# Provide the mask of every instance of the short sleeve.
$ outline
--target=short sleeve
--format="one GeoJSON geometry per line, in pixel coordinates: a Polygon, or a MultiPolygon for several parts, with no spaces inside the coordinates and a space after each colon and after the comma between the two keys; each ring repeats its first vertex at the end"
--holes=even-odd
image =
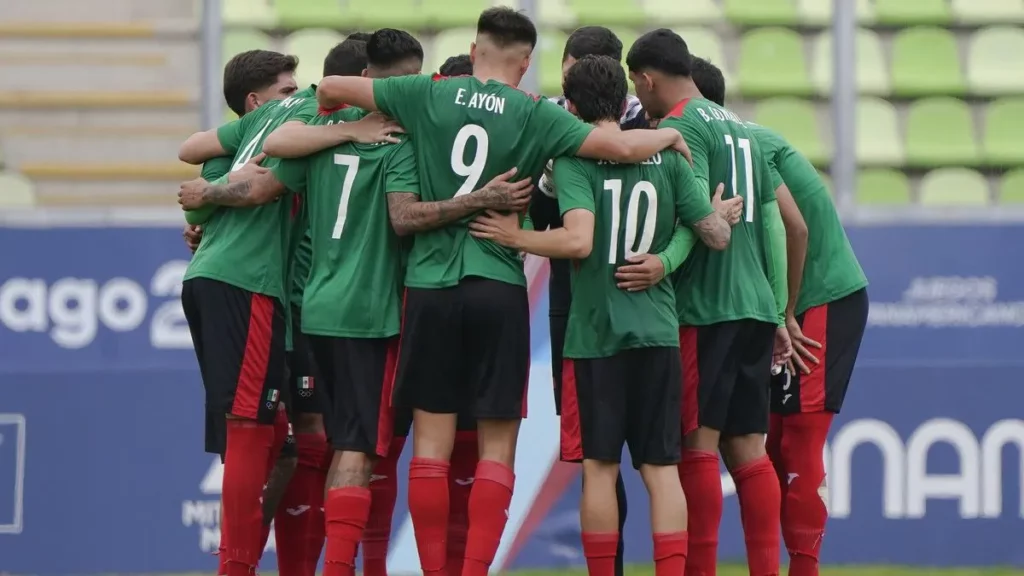
{"type": "Polygon", "coordinates": [[[396,150],[390,155],[385,174],[385,192],[389,194],[395,192],[400,192],[420,194],[420,189],[418,173],[413,144],[407,139],[401,143],[396,145],[396,150]]]}
{"type": "Polygon", "coordinates": [[[208,160],[202,165],[201,177],[208,182],[210,182],[230,172],[232,167],[233,158],[229,156],[222,156],[208,160]]]}
{"type": "Polygon", "coordinates": [[[758,190],[760,198],[758,203],[763,205],[777,200],[775,193],[776,188],[784,183],[779,173],[772,163],[771,165],[766,156],[762,154],[761,159],[761,172],[763,176],[758,190]]]}
{"type": "Polygon", "coordinates": [[[689,165],[681,155],[673,154],[673,157],[676,161],[678,177],[674,188],[676,216],[684,224],[689,226],[705,218],[714,211],[706,188],[701,186],[689,165]]]}
{"type": "Polygon", "coordinates": [[[671,128],[675,129],[681,133],[690,151],[692,160],[692,171],[697,180],[705,190],[710,191],[709,180],[709,151],[706,146],[707,139],[703,122],[695,119],[692,115],[688,115],[684,112],[684,116],[671,118],[663,122],[659,127],[671,128]]]}
{"type": "Polygon", "coordinates": [[[766,153],[764,154],[768,170],[768,175],[770,179],[773,190],[777,188],[784,183],[784,182],[779,171],[779,164],[778,160],[779,152],[774,153],[766,153]]]}
{"type": "Polygon", "coordinates": [[[563,215],[567,212],[574,209],[583,209],[596,214],[596,209],[593,188],[582,160],[571,157],[564,156],[555,159],[554,174],[555,185],[558,191],[559,212],[563,215]]]}
{"type": "Polygon", "coordinates": [[[276,178],[284,187],[293,192],[302,193],[306,190],[307,184],[309,161],[309,157],[304,158],[288,159],[283,159],[270,169],[276,178]]]}
{"type": "Polygon", "coordinates": [[[432,88],[434,82],[430,76],[422,75],[408,75],[373,80],[374,101],[379,111],[396,120],[409,131],[414,120],[422,114],[424,107],[428,101],[427,94],[432,88]]]}
{"type": "Polygon", "coordinates": [[[242,141],[248,124],[244,119],[241,118],[227,123],[221,126],[217,129],[217,136],[221,146],[227,153],[233,156],[242,145],[242,141]]]}
{"type": "Polygon", "coordinates": [[[286,122],[298,121],[308,125],[317,115],[318,111],[318,101],[314,98],[306,98],[289,112],[286,122]]]}
{"type": "Polygon", "coordinates": [[[530,130],[545,147],[543,154],[546,159],[575,155],[594,127],[583,122],[560,106],[546,99],[541,99],[531,119],[530,130]]]}

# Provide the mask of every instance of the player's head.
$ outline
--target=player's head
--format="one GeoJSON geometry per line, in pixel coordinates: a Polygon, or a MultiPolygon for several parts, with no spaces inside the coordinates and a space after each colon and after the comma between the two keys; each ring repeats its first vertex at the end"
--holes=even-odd
{"type": "Polygon", "coordinates": [[[626,76],[619,60],[606,56],[582,56],[566,73],[563,82],[563,92],[572,109],[584,122],[593,123],[609,120],[617,125],[628,90],[626,76]]]}
{"type": "Polygon", "coordinates": [[[515,77],[510,79],[518,83],[529,67],[533,50],[537,43],[538,34],[534,23],[523,13],[507,7],[495,7],[483,11],[478,18],[476,39],[471,45],[470,57],[475,67],[478,63],[501,70],[506,70],[515,77]]]}
{"type": "Polygon", "coordinates": [[[586,26],[577,29],[570,35],[564,47],[562,61],[562,73],[564,79],[568,71],[576,61],[586,56],[606,56],[621,62],[623,44],[613,31],[603,26],[586,26]]]}
{"type": "Polygon", "coordinates": [[[691,62],[691,77],[697,88],[705,98],[721,106],[724,106],[726,91],[725,79],[722,70],[708,60],[699,57],[693,56],[691,62]]]}
{"type": "Polygon", "coordinates": [[[373,78],[383,78],[394,76],[417,74],[421,72],[424,54],[423,49],[419,41],[406,31],[388,28],[382,28],[373,33],[366,45],[368,62],[366,75],[373,78]]]}
{"type": "Polygon", "coordinates": [[[346,40],[368,42],[373,33],[365,32],[353,32],[347,36],[346,40]]]}
{"type": "Polygon", "coordinates": [[[323,76],[361,76],[367,66],[367,49],[365,41],[354,40],[350,37],[334,47],[325,58],[323,68],[323,76]]]}
{"type": "Polygon", "coordinates": [[[237,54],[225,66],[223,80],[224,97],[230,109],[240,116],[257,108],[268,101],[286,98],[298,90],[294,76],[299,62],[297,57],[267,50],[253,50],[237,54]]]}
{"type": "Polygon", "coordinates": [[[443,76],[463,76],[472,75],[473,71],[473,66],[469,54],[461,54],[449,57],[439,68],[438,73],[443,76]]]}
{"type": "Polygon", "coordinates": [[[630,77],[633,82],[637,96],[648,113],[653,117],[662,117],[677,103],[670,88],[680,80],[689,78],[691,56],[685,41],[678,34],[663,28],[646,33],[637,40],[630,49],[626,59],[630,77]]]}

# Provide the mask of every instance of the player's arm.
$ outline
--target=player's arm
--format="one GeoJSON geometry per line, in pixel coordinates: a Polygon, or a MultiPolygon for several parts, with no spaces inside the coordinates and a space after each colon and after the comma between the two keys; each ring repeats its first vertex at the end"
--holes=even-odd
{"type": "Polygon", "coordinates": [[[706,124],[698,118],[685,115],[681,118],[676,117],[663,120],[659,125],[667,129],[672,129],[677,131],[688,145],[690,154],[689,158],[693,174],[701,188],[706,191],[711,191],[709,171],[709,153],[707,144],[714,135],[709,133],[706,124]]]}
{"type": "Polygon", "coordinates": [[[676,164],[678,175],[676,181],[680,184],[674,188],[674,196],[677,218],[685,225],[690,226],[703,243],[713,250],[723,250],[729,245],[731,238],[731,227],[725,215],[742,202],[742,198],[734,198],[724,202],[721,198],[724,192],[724,184],[719,184],[716,189],[713,201],[708,199],[706,185],[699,182],[689,164],[681,161],[676,164]]]}
{"type": "Polygon", "coordinates": [[[699,240],[696,234],[687,226],[679,222],[676,227],[671,238],[666,248],[657,254],[664,267],[664,275],[668,275],[674,272],[686,259],[699,240]]]}
{"type": "Polygon", "coordinates": [[[433,82],[429,76],[417,75],[410,75],[383,79],[373,79],[358,77],[329,76],[324,78],[317,88],[317,99],[322,107],[332,109],[346,104],[370,111],[378,111],[403,123],[406,129],[410,129],[412,121],[427,103],[426,93],[433,82]]]}
{"type": "Polygon", "coordinates": [[[179,160],[189,164],[198,165],[220,156],[233,156],[241,145],[247,123],[245,118],[240,118],[214,129],[194,133],[182,143],[179,149],[179,160]]]}
{"type": "Polygon", "coordinates": [[[768,177],[762,179],[764,183],[761,187],[762,192],[760,205],[765,237],[765,249],[768,279],[774,293],[777,309],[779,326],[785,326],[788,301],[787,244],[787,232],[781,214],[780,207],[771,184],[770,169],[766,160],[762,158],[762,174],[768,177]]]}
{"type": "Polygon", "coordinates": [[[179,202],[185,210],[211,205],[235,207],[247,207],[265,204],[276,199],[287,190],[270,170],[265,170],[250,178],[229,183],[226,177],[208,183],[200,178],[183,184],[179,193],[179,202]]]}
{"type": "MultiPolygon", "coordinates": [[[[790,317],[795,316],[795,308],[801,287],[808,245],[808,231],[806,223],[787,185],[778,178],[775,193],[781,219],[785,229],[788,285],[788,305],[786,309],[786,315],[790,317]]],[[[773,181],[777,174],[773,169],[773,181]]]]}
{"type": "Polygon", "coordinates": [[[263,145],[263,151],[271,156],[281,158],[299,158],[348,142],[371,143],[385,142],[400,143],[399,139],[392,135],[405,132],[397,123],[377,113],[370,114],[355,122],[343,122],[335,124],[311,125],[301,121],[290,121],[283,124],[268,136],[263,145]]]}
{"type": "MultiPolygon", "coordinates": [[[[203,165],[200,177],[208,183],[228,174],[232,166],[233,158],[226,156],[221,156],[207,161],[203,165]]],[[[193,226],[198,226],[205,223],[218,207],[214,205],[209,205],[193,210],[185,210],[185,216],[186,222],[193,226]]],[[[201,230],[197,233],[201,235],[201,230]]]]}

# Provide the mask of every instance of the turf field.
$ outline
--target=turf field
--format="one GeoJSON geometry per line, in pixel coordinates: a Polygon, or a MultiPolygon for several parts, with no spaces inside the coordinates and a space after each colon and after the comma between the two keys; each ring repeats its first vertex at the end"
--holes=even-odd
{"type": "MultiPolygon", "coordinates": [[[[1024,570],[1005,568],[971,569],[904,568],[886,567],[845,567],[823,568],[820,576],[1024,576],[1024,570]]],[[[528,570],[508,572],[512,576],[588,576],[584,569],[568,569],[566,570],[528,570]]],[[[746,567],[739,565],[719,566],[717,576],[747,576],[746,567]]],[[[652,565],[632,565],[626,567],[626,575],[631,576],[653,576],[654,572],[652,565]]],[[[211,576],[205,573],[183,573],[164,576],[211,576]]],[[[276,572],[261,572],[260,576],[276,576],[276,572]]]]}

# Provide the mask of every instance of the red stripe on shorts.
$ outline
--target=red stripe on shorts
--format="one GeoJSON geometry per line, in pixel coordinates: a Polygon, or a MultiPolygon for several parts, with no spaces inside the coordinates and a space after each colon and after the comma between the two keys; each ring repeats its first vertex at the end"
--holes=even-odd
{"type": "Polygon", "coordinates": [[[568,358],[563,360],[563,368],[561,398],[562,410],[560,426],[561,459],[568,461],[581,461],[583,457],[580,416],[577,392],[577,381],[574,361],[568,358]]]}
{"type": "Polygon", "coordinates": [[[386,356],[378,415],[377,440],[375,450],[377,455],[382,458],[387,457],[391,444],[394,428],[394,411],[391,406],[391,399],[396,378],[400,344],[400,337],[394,337],[388,343],[388,348],[386,356]]]}
{"type": "Polygon", "coordinates": [[[807,363],[810,370],[810,374],[801,374],[799,391],[802,412],[817,412],[824,411],[826,394],[826,368],[828,303],[809,309],[805,312],[801,328],[805,336],[822,344],[819,350],[810,349],[819,359],[819,364],[807,363]]]}
{"type": "Polygon", "coordinates": [[[698,336],[696,327],[680,327],[679,335],[680,341],[680,350],[683,380],[682,385],[682,422],[684,435],[696,430],[699,425],[699,397],[700,375],[698,349],[698,336]]]}
{"type": "Polygon", "coordinates": [[[262,294],[253,294],[251,299],[249,324],[238,381],[236,387],[231,413],[236,416],[253,419],[257,418],[267,376],[272,337],[272,328],[274,309],[274,299],[262,294]]]}

